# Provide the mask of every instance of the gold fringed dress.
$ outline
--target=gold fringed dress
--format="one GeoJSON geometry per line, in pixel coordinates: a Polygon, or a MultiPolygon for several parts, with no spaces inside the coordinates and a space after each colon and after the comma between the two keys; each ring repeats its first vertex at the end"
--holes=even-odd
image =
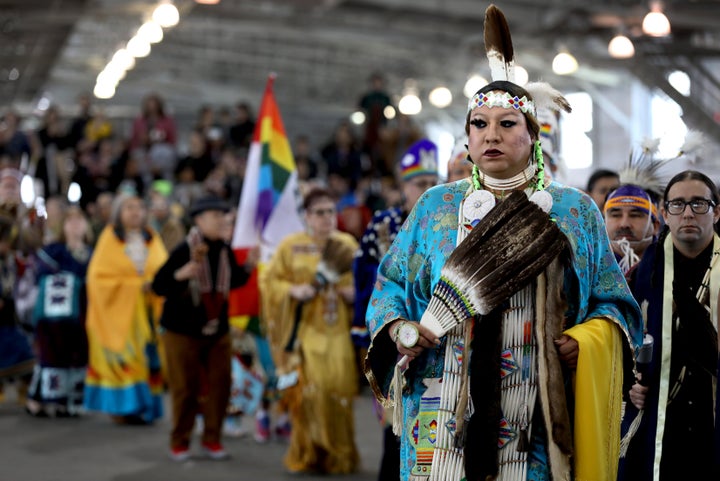
{"type": "MultiPolygon", "coordinates": [[[[296,342],[290,352],[285,350],[292,333],[298,302],[290,297],[289,290],[293,284],[312,283],[321,257],[322,248],[305,232],[285,237],[259,277],[264,317],[267,327],[267,333],[278,375],[281,377],[295,371],[300,375],[296,383],[282,390],[282,394],[289,406],[292,428],[290,444],[284,463],[291,472],[319,472],[329,474],[351,473],[357,469],[359,458],[354,438],[353,401],[358,385],[356,366],[350,332],[352,321],[352,305],[345,302],[337,292],[336,286],[351,286],[353,282],[351,271],[342,275],[336,285],[331,284],[319,290],[318,295],[301,306],[296,342]]],[[[353,237],[336,231],[332,236],[357,248],[357,243],[353,237]]]]}

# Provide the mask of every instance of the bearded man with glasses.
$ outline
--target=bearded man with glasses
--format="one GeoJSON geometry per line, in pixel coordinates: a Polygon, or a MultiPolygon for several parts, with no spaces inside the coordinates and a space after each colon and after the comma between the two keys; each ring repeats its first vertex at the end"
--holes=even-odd
{"type": "Polygon", "coordinates": [[[638,374],[630,391],[624,419],[624,432],[629,430],[629,446],[620,470],[620,479],[633,480],[720,479],[720,447],[717,417],[718,405],[717,379],[718,369],[718,290],[720,286],[720,239],[715,232],[715,225],[720,217],[720,200],[716,186],[709,178],[700,172],[688,170],[673,177],[665,189],[661,211],[666,225],[657,242],[648,248],[630,280],[632,290],[645,315],[645,331],[653,342],[650,356],[639,356],[637,360],[638,374]],[[640,421],[629,427],[641,412],[640,421]]]}

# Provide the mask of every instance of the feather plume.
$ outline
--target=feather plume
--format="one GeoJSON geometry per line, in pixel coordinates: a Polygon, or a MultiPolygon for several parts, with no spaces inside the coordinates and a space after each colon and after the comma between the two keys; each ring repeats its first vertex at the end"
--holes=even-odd
{"type": "Polygon", "coordinates": [[[659,138],[644,138],[641,144],[641,146],[644,152],[652,156],[654,156],[658,151],[660,140],[659,138]]]}
{"type": "Polygon", "coordinates": [[[707,142],[707,139],[704,133],[693,130],[688,130],[683,144],[680,149],[679,156],[686,156],[692,162],[695,160],[696,156],[700,155],[705,147],[707,142]]]}
{"type": "Polygon", "coordinates": [[[526,85],[525,89],[532,97],[535,105],[536,111],[543,109],[549,109],[555,111],[562,110],[569,113],[573,110],[572,109],[569,103],[560,92],[547,83],[545,82],[531,82],[526,85]]]}
{"type": "Polygon", "coordinates": [[[514,53],[511,36],[508,24],[502,11],[492,3],[485,11],[484,28],[484,40],[486,53],[491,71],[492,80],[501,80],[514,81],[514,53]]]}
{"type": "Polygon", "coordinates": [[[668,159],[656,161],[646,148],[644,147],[642,151],[634,157],[631,155],[627,165],[619,174],[621,184],[630,184],[635,185],[648,192],[660,197],[664,190],[665,180],[660,174],[660,169],[669,161],[674,159],[668,159]]]}
{"type": "Polygon", "coordinates": [[[447,260],[441,271],[441,278],[434,289],[432,298],[420,322],[439,336],[444,335],[448,330],[468,318],[478,314],[485,315],[528,284],[555,258],[566,248],[567,239],[550,217],[535,204],[529,201],[524,192],[515,191],[493,208],[489,213],[456,248],[447,260]]]}
{"type": "Polygon", "coordinates": [[[686,158],[690,162],[694,162],[706,144],[707,138],[702,132],[689,130],[686,135],[685,140],[677,156],[664,159],[657,159],[656,156],[660,142],[660,138],[645,138],[641,144],[641,150],[635,153],[631,152],[627,166],[619,174],[621,184],[631,184],[636,185],[657,198],[661,197],[667,180],[660,172],[667,164],[682,157],[686,158]]]}

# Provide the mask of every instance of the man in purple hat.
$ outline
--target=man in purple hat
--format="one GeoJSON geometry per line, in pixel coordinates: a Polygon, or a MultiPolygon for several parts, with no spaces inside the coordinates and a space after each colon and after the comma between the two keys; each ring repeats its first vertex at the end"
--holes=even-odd
{"type": "Polygon", "coordinates": [[[660,224],[657,213],[657,208],[649,193],[636,185],[632,184],[623,184],[608,195],[603,208],[607,232],[610,239],[612,248],[623,273],[627,275],[631,268],[639,262],[645,250],[653,241],[659,232],[660,224]]]}

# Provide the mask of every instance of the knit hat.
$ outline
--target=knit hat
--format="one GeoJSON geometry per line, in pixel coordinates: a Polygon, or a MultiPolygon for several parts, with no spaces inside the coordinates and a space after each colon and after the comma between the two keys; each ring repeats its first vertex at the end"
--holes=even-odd
{"type": "Polygon", "coordinates": [[[400,176],[401,180],[406,181],[419,175],[438,175],[438,149],[435,143],[427,139],[422,139],[411,146],[402,158],[400,164],[400,176]]]}

